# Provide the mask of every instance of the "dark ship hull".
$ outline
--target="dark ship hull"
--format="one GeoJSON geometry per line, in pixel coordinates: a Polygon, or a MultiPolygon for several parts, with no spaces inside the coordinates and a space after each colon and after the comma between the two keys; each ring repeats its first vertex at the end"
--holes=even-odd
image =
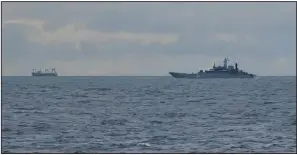
{"type": "Polygon", "coordinates": [[[173,76],[175,78],[188,78],[193,79],[197,78],[197,74],[192,74],[184,73],[170,72],[168,73],[173,76]]]}
{"type": "Polygon", "coordinates": [[[195,74],[181,73],[173,72],[169,72],[169,74],[175,78],[179,78],[196,79],[202,79],[219,78],[253,78],[256,76],[253,74],[247,74],[225,73],[217,73],[219,74],[212,73],[208,73],[198,74],[200,73],[195,74]]]}
{"type": "Polygon", "coordinates": [[[32,73],[32,76],[57,76],[57,74],[53,73],[32,73]]]}

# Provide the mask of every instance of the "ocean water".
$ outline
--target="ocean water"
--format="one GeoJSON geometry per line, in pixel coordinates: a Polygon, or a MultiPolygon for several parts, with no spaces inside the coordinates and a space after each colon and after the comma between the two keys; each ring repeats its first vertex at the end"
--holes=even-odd
{"type": "Polygon", "coordinates": [[[138,153],[283,153],[291,153],[296,152],[296,77],[261,77],[254,79],[174,79],[170,77],[2,77],[2,152],[15,153],[138,153]]]}

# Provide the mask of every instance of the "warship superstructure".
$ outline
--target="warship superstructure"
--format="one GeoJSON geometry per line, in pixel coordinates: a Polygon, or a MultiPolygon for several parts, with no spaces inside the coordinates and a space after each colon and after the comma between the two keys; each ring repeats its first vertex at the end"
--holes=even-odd
{"type": "Polygon", "coordinates": [[[197,73],[193,73],[191,74],[187,73],[169,72],[169,74],[173,76],[175,78],[189,78],[193,79],[210,78],[254,78],[256,75],[238,69],[238,63],[235,63],[235,66],[231,65],[229,65],[229,67],[227,62],[229,61],[226,57],[223,62],[224,62],[224,65],[222,66],[215,66],[215,62],[212,69],[206,70],[205,71],[201,70],[197,73]]]}
{"type": "Polygon", "coordinates": [[[39,71],[36,71],[36,69],[33,69],[32,74],[32,76],[58,76],[58,74],[55,69],[54,67],[50,73],[48,70],[49,69],[45,69],[44,73],[42,70],[41,72],[41,68],[39,71]]]}

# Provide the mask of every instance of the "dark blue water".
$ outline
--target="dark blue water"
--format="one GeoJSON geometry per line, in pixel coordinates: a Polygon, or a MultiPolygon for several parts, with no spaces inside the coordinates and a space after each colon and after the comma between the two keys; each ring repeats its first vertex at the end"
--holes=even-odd
{"type": "Polygon", "coordinates": [[[170,77],[3,77],[2,86],[2,152],[21,153],[37,152],[48,153],[102,153],[106,152],[123,153],[150,153],[154,152],[165,153],[201,153],[206,152],[211,153],[215,152],[228,153],[247,153],[251,152],[264,153],[285,153],[296,152],[296,77],[262,77],[255,79],[208,79],[200,80],[174,79],[170,77]]]}

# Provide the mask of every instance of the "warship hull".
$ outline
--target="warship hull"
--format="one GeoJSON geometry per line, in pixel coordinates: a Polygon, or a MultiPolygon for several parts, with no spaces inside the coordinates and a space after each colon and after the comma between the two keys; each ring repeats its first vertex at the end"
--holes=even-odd
{"type": "Polygon", "coordinates": [[[235,63],[235,66],[231,65],[228,66],[227,62],[229,61],[226,57],[223,62],[224,62],[224,65],[222,66],[215,66],[215,62],[214,64],[212,68],[213,69],[205,70],[206,71],[200,70],[199,72],[190,74],[186,73],[170,72],[168,73],[171,75],[175,78],[179,78],[196,79],[203,79],[222,78],[226,79],[235,78],[248,78],[250,79],[255,77],[257,75],[249,73],[239,69],[238,67],[238,63],[235,63]]]}
{"type": "Polygon", "coordinates": [[[179,78],[196,79],[204,79],[221,78],[248,78],[250,79],[255,77],[255,75],[253,74],[248,74],[232,73],[227,72],[225,73],[206,73],[198,74],[200,73],[194,74],[183,73],[173,72],[169,72],[170,75],[175,78],[179,78]]]}

